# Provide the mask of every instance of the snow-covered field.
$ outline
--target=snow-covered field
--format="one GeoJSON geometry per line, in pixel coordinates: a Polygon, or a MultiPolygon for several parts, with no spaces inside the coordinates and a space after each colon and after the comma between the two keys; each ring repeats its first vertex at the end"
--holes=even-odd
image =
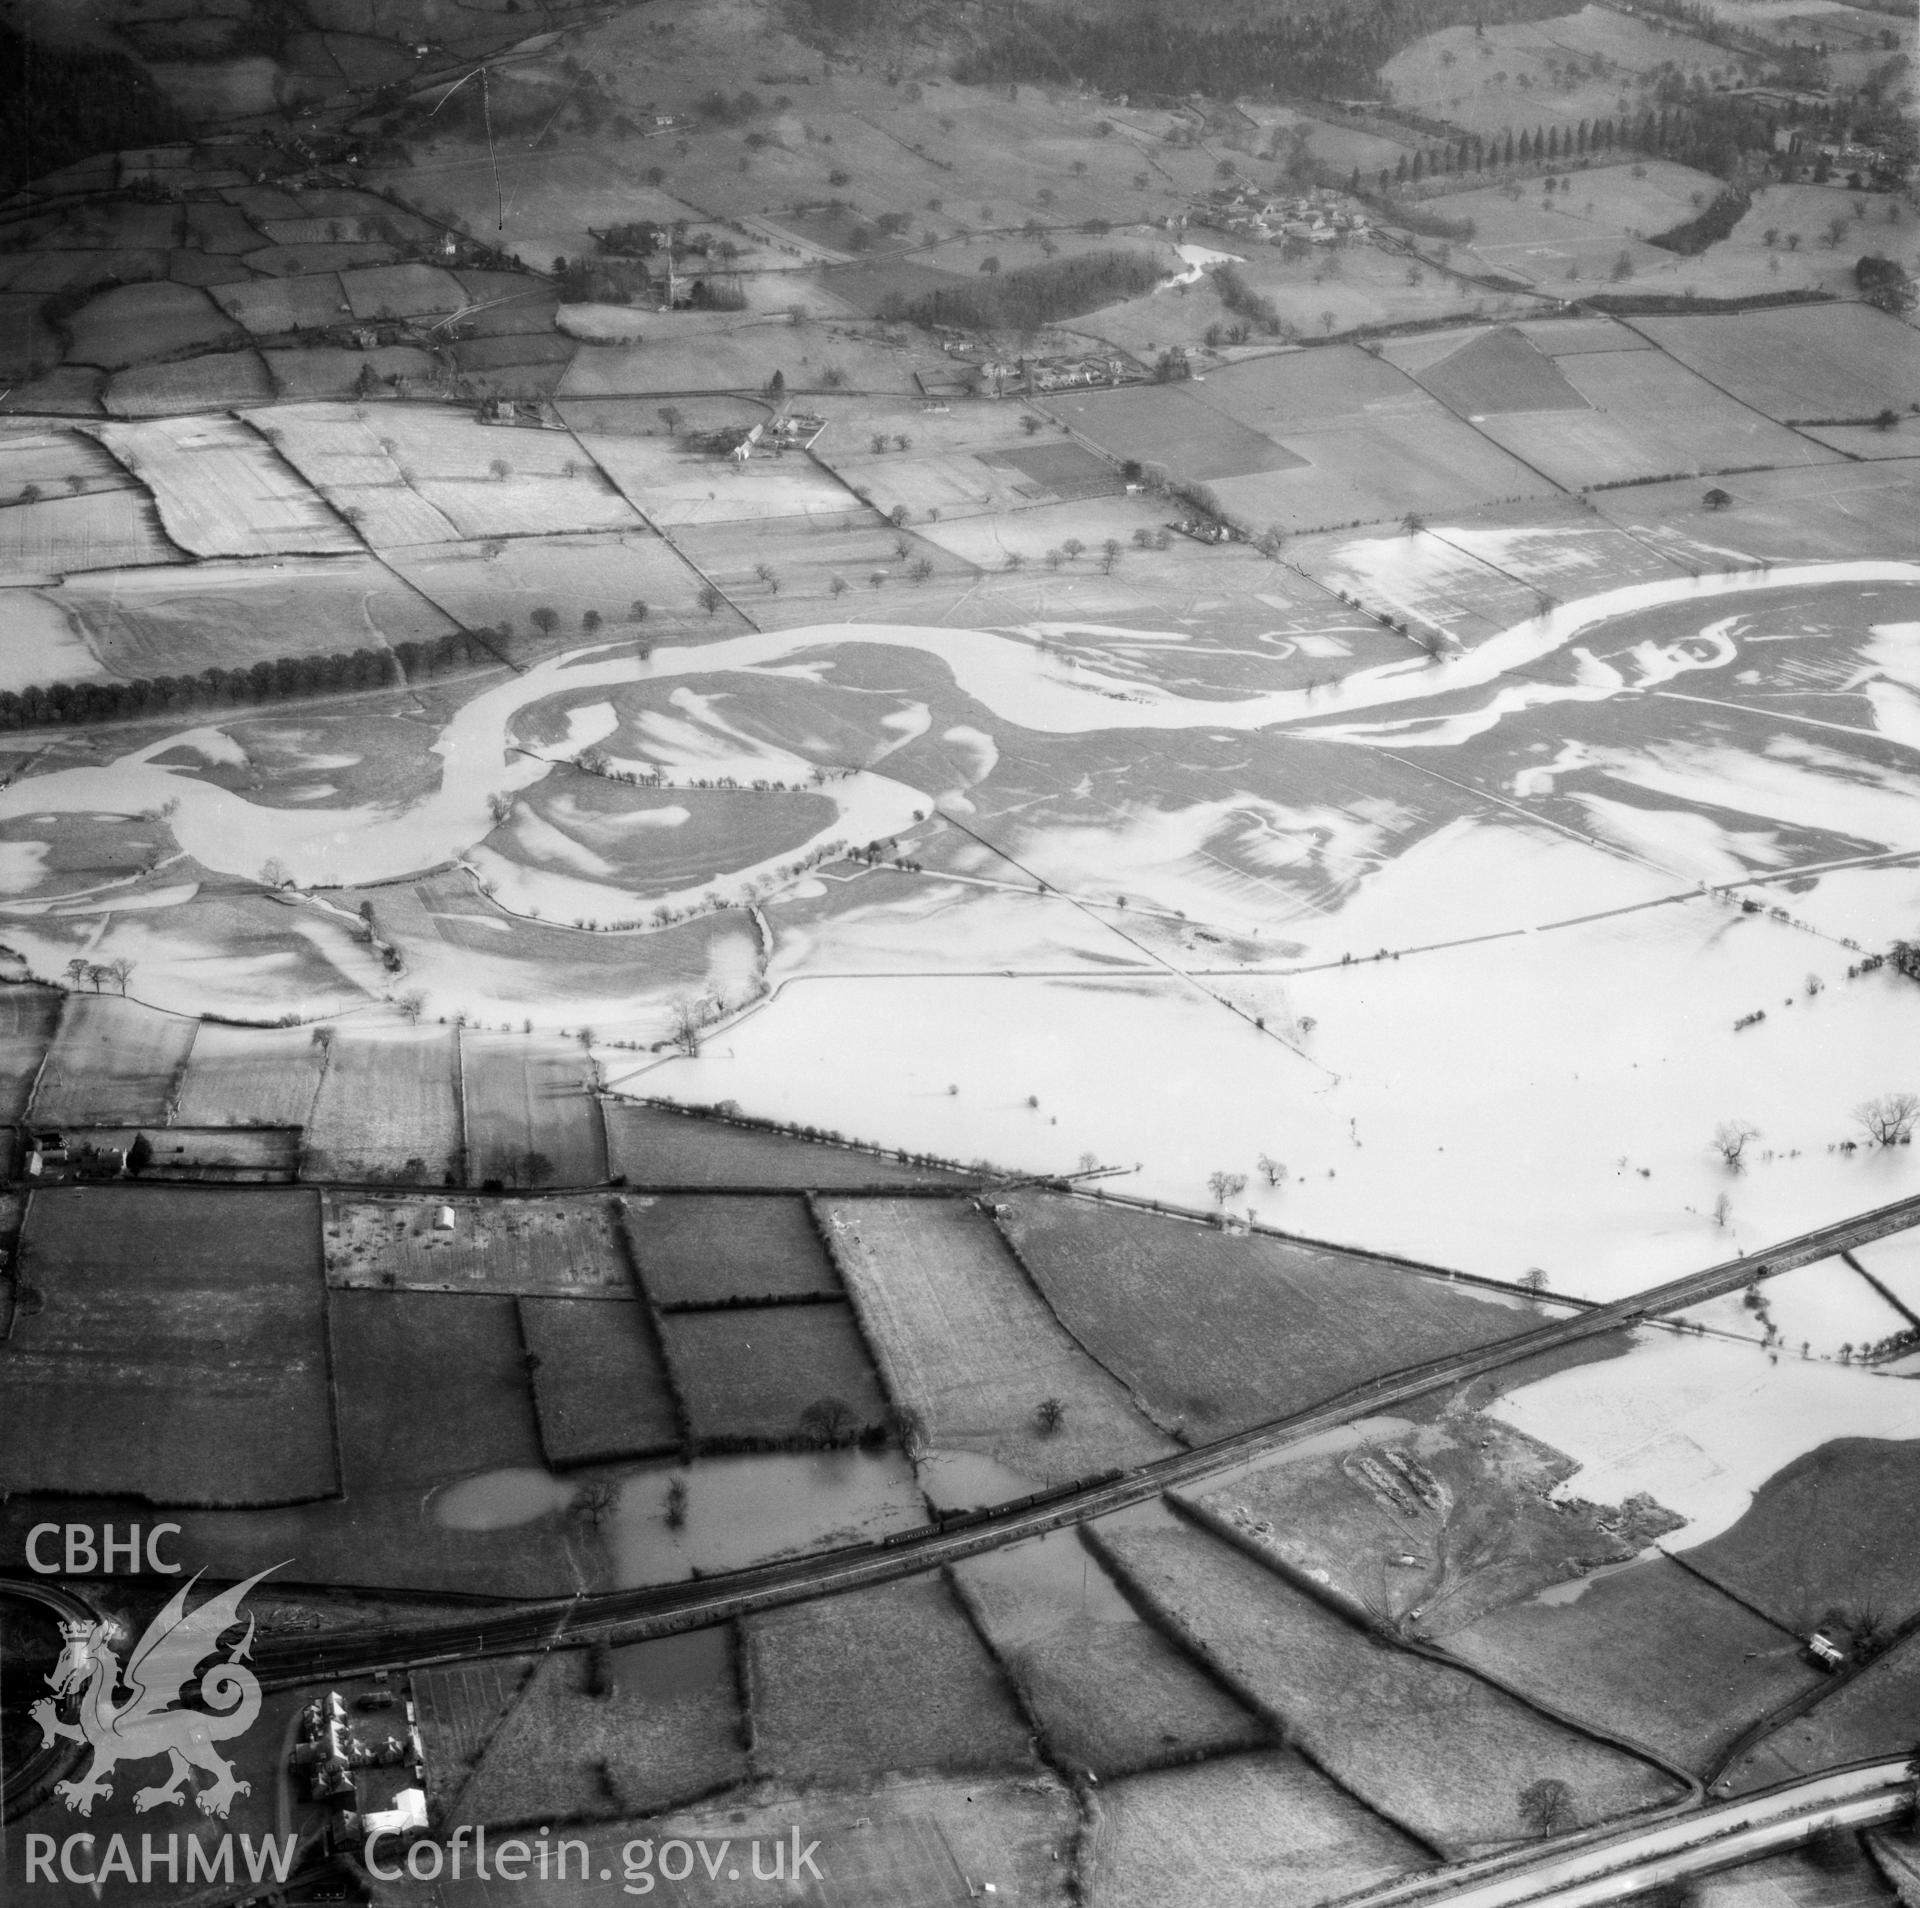
{"type": "Polygon", "coordinates": [[[1661,1333],[1647,1334],[1627,1357],[1568,1369],[1499,1399],[1491,1413],[1574,1457],[1583,1467],[1561,1488],[1568,1494],[1611,1505],[1642,1491],[1689,1521],[1661,1542],[1669,1549],[1691,1549],[1728,1529],[1745,1513],[1759,1487],[1798,1456],[1840,1438],[1909,1439],[1920,1436],[1920,1392],[1898,1379],[1785,1356],[1776,1363],[1754,1348],[1661,1333]]]}
{"type": "MultiPolygon", "coordinates": [[[[1919,994],[1890,970],[1849,981],[1858,952],[1919,929],[1920,874],[1885,857],[1920,851],[1920,676],[1911,606],[1920,563],[1853,562],[1650,579],[1537,611],[1443,665],[1418,658],[1358,669],[1321,690],[1170,688],[1195,633],[852,625],[750,633],[638,653],[615,643],[552,659],[471,699],[444,722],[409,793],[330,809],[304,776],[292,802],[257,799],[264,770],[217,724],[165,738],[105,765],[61,768],[0,789],[0,817],[47,836],[65,815],[162,813],[191,867],[250,878],[272,863],[302,887],[356,886],[456,864],[476,907],[459,937],[405,950],[431,1011],[596,1027],[606,1039],[658,1039],[670,994],[700,987],[738,1009],[762,960],[772,995],[714,1032],[698,1060],[606,1056],[614,1083],[1025,1169],[1072,1169],[1085,1155],[1134,1168],[1125,1189],[1200,1207],[1217,1172],[1247,1179],[1231,1204],[1289,1228],[1515,1278],[1537,1266],[1556,1290],[1613,1296],[1920,1187],[1911,1149],[1847,1148],[1862,1099],[1920,1085],[1919,994]],[[700,781],[803,790],[810,804],[759,858],[675,887],[633,879],[652,839],[667,856],[700,781]],[[731,906],[699,972],[651,960],[640,932],[573,1003],[518,938],[529,921],[632,923],[731,906]],[[586,745],[651,782],[647,825],[614,841],[599,810],[539,788],[586,745]],[[939,863],[913,879],[796,862],[876,838],[939,863]],[[1759,1129],[1739,1172],[1710,1143],[1727,1119],[1759,1129]],[[1792,889],[1702,890],[1800,870],[1792,889]]],[[[276,978],[312,1013],[378,997],[383,980],[316,906],[297,918],[330,967],[170,945],[162,893],[133,889],[108,932],[180,1006],[256,1012],[276,978]]],[[[63,967],[84,902],[53,913],[21,855],[0,918],[38,972],[63,967]]],[[[1829,1348],[1861,1334],[1843,1307],[1798,1334],[1829,1348]]]]}

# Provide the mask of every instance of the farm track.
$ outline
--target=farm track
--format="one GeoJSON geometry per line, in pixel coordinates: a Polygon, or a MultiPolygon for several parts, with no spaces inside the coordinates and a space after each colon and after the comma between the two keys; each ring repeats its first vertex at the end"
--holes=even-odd
{"type": "Polygon", "coordinates": [[[1372,1379],[1316,1407],[1098,1482],[1077,1486],[988,1515],[962,1528],[937,1529],[818,1556],[772,1563],[693,1582],[504,1606],[481,1621],[407,1630],[383,1629],[260,1647],[256,1660],[267,1687],[287,1687],[324,1677],[364,1674],[378,1668],[443,1663],[518,1651],[544,1641],[633,1641],[695,1628],[754,1611],[889,1581],[1153,1499],[1172,1485],[1191,1484],[1445,1385],[1456,1384],[1741,1288],[1756,1278],[1797,1268],[1906,1228],[1920,1218],[1920,1194],[1841,1221],[1471,1352],[1425,1363],[1372,1379]]]}

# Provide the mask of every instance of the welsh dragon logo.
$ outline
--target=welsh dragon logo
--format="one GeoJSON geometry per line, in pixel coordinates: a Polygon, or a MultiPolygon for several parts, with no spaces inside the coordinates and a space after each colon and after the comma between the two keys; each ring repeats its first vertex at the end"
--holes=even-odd
{"type": "Polygon", "coordinates": [[[260,1715],[261,1693],[257,1676],[245,1666],[255,1631],[251,1617],[244,1636],[200,1677],[198,1695],[206,1709],[179,1706],[196,1667],[218,1651],[219,1638],[239,1623],[241,1600],[271,1571],[263,1571],[186,1614],[186,1600],[199,1574],[179,1589],[144,1631],[124,1669],[110,1643],[112,1626],[103,1622],[62,1623],[64,1648],[46,1682],[56,1693],[30,1707],[47,1747],[62,1739],[87,1744],[94,1756],[80,1781],[60,1781],[54,1790],[71,1809],[90,1816],[93,1803],[114,1793],[104,1778],[119,1762],[169,1758],[168,1780],[136,1791],[133,1806],[141,1813],[165,1803],[183,1803],[191,1771],[197,1768],[215,1779],[194,1797],[202,1813],[226,1818],[234,1798],[251,1792],[213,1745],[243,1735],[260,1715]],[[60,1720],[57,1703],[78,1695],[78,1722],[60,1720]]]}

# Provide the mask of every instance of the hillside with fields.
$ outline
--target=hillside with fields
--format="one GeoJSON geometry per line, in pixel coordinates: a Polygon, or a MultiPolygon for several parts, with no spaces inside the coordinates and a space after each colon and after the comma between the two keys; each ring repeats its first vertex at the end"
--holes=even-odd
{"type": "Polygon", "coordinates": [[[1920,1351],[1920,189],[1911,20],[1838,0],[1213,7],[806,0],[115,0],[81,11],[0,5],[0,755],[0,1896],[142,1908],[272,1900],[608,1903],[1050,1904],[1054,1908],[1862,1907],[1910,1899],[1920,1351]],[[140,1709],[192,1644],[194,1754],[155,1778],[180,1709],[140,1709]]]}

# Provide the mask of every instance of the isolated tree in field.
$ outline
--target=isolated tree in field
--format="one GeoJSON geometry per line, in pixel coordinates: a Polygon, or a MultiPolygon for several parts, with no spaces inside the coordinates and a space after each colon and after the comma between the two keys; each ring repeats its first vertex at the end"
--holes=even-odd
{"type": "Polygon", "coordinates": [[[1044,560],[1050,570],[1059,571],[1065,559],[1065,553],[1059,546],[1049,548],[1044,554],[1044,560]]]}
{"type": "Polygon", "coordinates": [[[756,564],[754,572],[757,579],[765,585],[771,594],[777,594],[779,590],[779,579],[776,571],[770,563],[763,561],[756,564]]]}
{"type": "Polygon", "coordinates": [[[702,586],[697,598],[699,604],[710,616],[717,612],[724,600],[719,590],[710,582],[702,586]]]}
{"type": "Polygon", "coordinates": [[[669,1528],[680,1529],[687,1521],[688,1487],[684,1477],[675,1476],[669,1482],[664,1505],[664,1519],[669,1528]]]}
{"type": "Polygon", "coordinates": [[[511,473],[511,467],[505,459],[495,458],[489,464],[489,472],[496,482],[504,482],[511,473]]]}
{"type": "Polygon", "coordinates": [[[1852,1118],[1862,1126],[1874,1143],[1885,1146],[1908,1143],[1920,1118],[1920,1096],[1910,1092],[1890,1092],[1860,1103],[1852,1111],[1852,1118]]]}
{"type": "Polygon", "coordinates": [[[1010,572],[1018,572],[1024,565],[1026,559],[1021,552],[1009,551],[1006,555],[1004,561],[1004,568],[1010,572]]]}
{"type": "Polygon", "coordinates": [[[1263,1153],[1257,1161],[1258,1170],[1269,1187],[1276,1188],[1288,1178],[1288,1169],[1284,1163],[1263,1153]]]}
{"type": "Polygon", "coordinates": [[[997,254],[988,254],[981,262],[978,268],[981,273],[991,276],[999,274],[1001,267],[1001,262],[997,254]]]}
{"type": "Polygon", "coordinates": [[[399,996],[395,999],[395,1004],[403,1019],[410,1024],[417,1023],[423,1014],[426,1005],[424,994],[417,990],[413,990],[399,996]]]}
{"type": "Polygon", "coordinates": [[[1746,1121],[1737,1119],[1722,1122],[1715,1127],[1712,1145],[1730,1171],[1742,1170],[1743,1158],[1748,1143],[1759,1136],[1759,1129],[1746,1121]]]}
{"type": "Polygon", "coordinates": [[[1041,1401],[1036,1408],[1036,1422],[1043,1435],[1053,1435],[1060,1427],[1066,1414],[1066,1406],[1059,1397],[1049,1396],[1041,1401]]]}
{"type": "Polygon", "coordinates": [[[542,636],[551,637],[558,626],[560,620],[557,612],[549,606],[536,607],[530,614],[529,621],[542,636]]]}
{"type": "Polygon", "coordinates": [[[933,575],[935,566],[930,558],[923,555],[918,557],[909,565],[908,575],[915,584],[922,584],[933,575]]]}
{"type": "Polygon", "coordinates": [[[657,414],[667,428],[670,437],[676,436],[679,427],[683,419],[683,414],[677,406],[669,404],[658,407],[657,414]]]}
{"type": "Polygon", "coordinates": [[[870,449],[874,455],[885,455],[889,446],[889,439],[886,433],[876,432],[870,436],[870,449]]]}
{"type": "Polygon", "coordinates": [[[857,1422],[855,1413],[845,1401],[835,1396],[826,1396],[811,1402],[800,1414],[801,1429],[816,1442],[829,1447],[844,1443],[851,1434],[857,1422]]]}
{"type": "Polygon", "coordinates": [[[1331,308],[1323,309],[1319,316],[1319,320],[1324,333],[1330,335],[1337,322],[1337,315],[1331,308]]]}
{"type": "Polygon", "coordinates": [[[1841,239],[1846,236],[1851,222],[1844,215],[1835,215],[1827,224],[1822,233],[1823,240],[1829,249],[1836,249],[1841,239]]]}
{"type": "Polygon", "coordinates": [[[670,1037],[673,1044],[690,1057],[698,1055],[704,1016],[699,1002],[691,996],[679,996],[670,1005],[670,1037]]]}
{"type": "Polygon", "coordinates": [[[1117,538],[1110,537],[1104,540],[1102,547],[1104,572],[1110,575],[1123,554],[1123,546],[1117,538]]]}
{"type": "Polygon", "coordinates": [[[78,989],[83,982],[88,964],[84,957],[76,956],[67,962],[64,970],[72,987],[78,989]]]}
{"type": "Polygon", "coordinates": [[[913,1406],[897,1405],[891,1408],[889,1415],[891,1427],[904,1455],[914,1459],[924,1455],[929,1446],[928,1429],[923,1415],[913,1406]]]}
{"type": "Polygon", "coordinates": [[[1042,427],[1042,420],[1032,413],[1024,413],[1021,419],[1021,426],[1026,435],[1030,436],[1038,433],[1042,427]]]}
{"type": "Polygon", "coordinates": [[[1716,487],[1708,490],[1702,498],[1703,507],[1711,511],[1717,511],[1729,508],[1733,500],[1730,494],[1723,488],[1716,487]]]}
{"type": "Polygon", "coordinates": [[[1609,277],[1615,282],[1622,282],[1634,276],[1635,267],[1631,254],[1623,248],[1616,257],[1609,270],[1609,277]]]}
{"type": "Polygon", "coordinates": [[[618,1484],[613,1479],[595,1478],[583,1482],[576,1491],[569,1505],[570,1511],[584,1523],[595,1528],[602,1524],[616,1506],[619,1494],[618,1484]]]}
{"type": "Polygon", "coordinates": [[[1557,1778],[1539,1778],[1522,1790],[1518,1801],[1521,1818],[1531,1833],[1542,1836],[1564,1832],[1575,1825],[1572,1790],[1565,1781],[1557,1778]]]}
{"type": "Polygon", "coordinates": [[[499,792],[493,792],[487,798],[487,806],[490,817],[496,826],[503,824],[509,819],[513,811],[514,801],[512,796],[499,792]]]}
{"type": "Polygon", "coordinates": [[[1215,1203],[1222,1207],[1245,1190],[1247,1183],[1246,1175],[1229,1173],[1223,1170],[1217,1170],[1210,1174],[1206,1183],[1215,1203]]]}
{"type": "Polygon", "coordinates": [[[589,609],[583,612],[581,620],[583,630],[590,634],[598,631],[602,626],[604,620],[601,613],[596,609],[589,609]]]}
{"type": "Polygon", "coordinates": [[[259,878],[263,885],[277,889],[288,884],[290,877],[283,863],[276,857],[269,857],[261,866],[259,878]]]}
{"type": "Polygon", "coordinates": [[[1899,413],[1890,408],[1884,408],[1873,418],[1873,425],[1876,430],[1883,432],[1889,432],[1897,428],[1901,420],[1899,413]]]}
{"type": "Polygon", "coordinates": [[[650,612],[649,605],[642,599],[634,599],[629,606],[628,619],[630,623],[638,625],[646,621],[650,612]]]}
{"type": "Polygon", "coordinates": [[[832,595],[837,598],[845,594],[850,587],[846,578],[836,572],[829,580],[829,588],[832,595]]]}
{"type": "Polygon", "coordinates": [[[1531,1293],[1538,1295],[1546,1289],[1547,1276],[1543,1268],[1534,1267],[1528,1269],[1521,1279],[1521,1284],[1531,1293]]]}
{"type": "Polygon", "coordinates": [[[1076,537],[1068,537],[1061,546],[1068,560],[1077,560],[1085,552],[1086,546],[1084,542],[1076,537]]]}

